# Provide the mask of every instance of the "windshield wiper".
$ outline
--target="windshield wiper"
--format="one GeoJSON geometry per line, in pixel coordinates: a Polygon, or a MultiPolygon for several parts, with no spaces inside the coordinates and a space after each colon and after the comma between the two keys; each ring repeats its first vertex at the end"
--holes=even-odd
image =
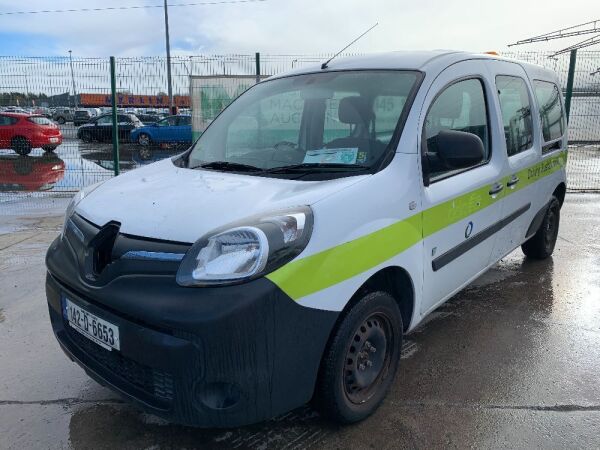
{"type": "Polygon", "coordinates": [[[329,163],[302,163],[298,164],[277,167],[265,170],[264,173],[290,173],[305,172],[309,170],[326,171],[362,170],[368,170],[372,168],[369,166],[357,164],[329,163]]]}
{"type": "Polygon", "coordinates": [[[201,168],[221,170],[230,171],[244,171],[251,172],[260,171],[264,170],[258,167],[246,164],[239,163],[226,161],[214,161],[212,162],[206,163],[193,167],[196,168],[201,168]]]}

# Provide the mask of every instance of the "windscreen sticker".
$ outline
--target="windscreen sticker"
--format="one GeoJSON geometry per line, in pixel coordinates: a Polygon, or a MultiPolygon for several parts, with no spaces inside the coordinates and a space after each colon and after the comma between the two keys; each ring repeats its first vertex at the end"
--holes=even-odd
{"type": "Polygon", "coordinates": [[[347,165],[356,164],[357,158],[358,148],[337,148],[333,149],[319,149],[307,151],[303,163],[324,163],[349,164],[347,165]]]}

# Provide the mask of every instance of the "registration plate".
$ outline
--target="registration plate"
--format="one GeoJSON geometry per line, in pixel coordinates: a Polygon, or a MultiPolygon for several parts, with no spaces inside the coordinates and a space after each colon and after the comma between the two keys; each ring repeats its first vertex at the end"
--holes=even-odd
{"type": "Polygon", "coordinates": [[[75,304],[68,299],[64,297],[64,306],[68,324],[77,331],[86,337],[109,351],[113,349],[120,350],[119,331],[118,327],[98,317],[75,304]]]}

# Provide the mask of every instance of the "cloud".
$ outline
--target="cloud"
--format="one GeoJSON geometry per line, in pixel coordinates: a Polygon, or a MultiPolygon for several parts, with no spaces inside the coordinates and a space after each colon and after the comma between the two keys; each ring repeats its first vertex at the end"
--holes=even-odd
{"type": "MultiPolygon", "coordinates": [[[[257,51],[274,54],[317,53],[330,53],[339,49],[377,21],[380,25],[349,50],[356,52],[367,52],[409,49],[453,48],[478,51],[506,49],[506,45],[519,39],[589,20],[585,11],[590,10],[586,0],[572,0],[568,9],[559,0],[547,0],[543,3],[512,0],[493,2],[466,0],[422,0],[418,2],[401,0],[269,0],[261,3],[183,7],[171,7],[169,11],[173,54],[185,55],[211,53],[253,53],[257,51]]],[[[161,9],[0,16],[0,27],[5,34],[15,33],[12,38],[0,45],[3,54],[11,54],[11,48],[26,53],[65,55],[70,48],[78,56],[135,56],[164,54],[164,17],[161,9]],[[21,42],[30,42],[32,36],[39,39],[39,45],[25,46],[21,42]]],[[[49,9],[47,0],[30,0],[25,3],[12,0],[0,0],[0,11],[49,9]]],[[[141,0],[87,0],[84,7],[100,7],[143,4],[141,0]]],[[[54,8],[82,8],[82,1],[66,0],[54,8]]],[[[550,48],[555,49],[573,43],[568,41],[536,45],[533,49],[550,48]]]]}

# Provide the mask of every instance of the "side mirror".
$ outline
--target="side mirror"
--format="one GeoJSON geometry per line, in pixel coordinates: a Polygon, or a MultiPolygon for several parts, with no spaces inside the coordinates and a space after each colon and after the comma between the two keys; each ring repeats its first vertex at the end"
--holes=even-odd
{"type": "Polygon", "coordinates": [[[471,167],[483,161],[484,157],[484,146],[482,141],[477,135],[466,132],[450,130],[441,130],[437,136],[437,144],[438,150],[437,155],[441,163],[448,169],[458,169],[471,167]]]}

